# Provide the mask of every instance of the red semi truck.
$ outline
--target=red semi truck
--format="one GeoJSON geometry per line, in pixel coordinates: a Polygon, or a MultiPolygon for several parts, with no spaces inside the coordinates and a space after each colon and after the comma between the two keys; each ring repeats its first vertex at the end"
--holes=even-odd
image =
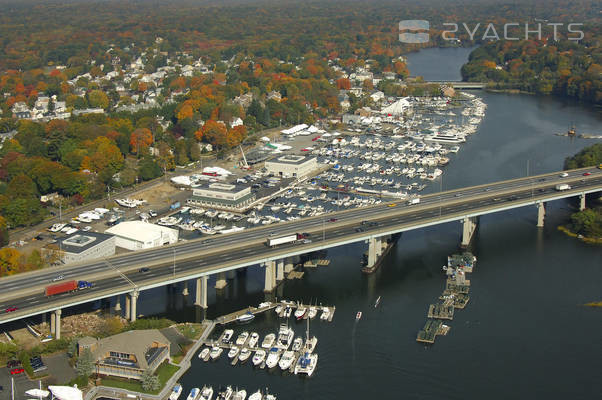
{"type": "Polygon", "coordinates": [[[92,283],[85,281],[75,281],[73,280],[51,285],[45,288],[45,295],[50,296],[63,293],[90,288],[93,286],[92,283]]]}

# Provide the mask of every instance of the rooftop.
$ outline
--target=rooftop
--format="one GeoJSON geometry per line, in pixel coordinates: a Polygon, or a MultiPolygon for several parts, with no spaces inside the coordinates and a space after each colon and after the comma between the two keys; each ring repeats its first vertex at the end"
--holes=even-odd
{"type": "Polygon", "coordinates": [[[157,236],[176,234],[177,230],[158,225],[140,221],[124,221],[106,230],[105,232],[122,237],[133,238],[141,242],[149,242],[155,240],[157,236]]]}
{"type": "Polygon", "coordinates": [[[73,253],[81,253],[92,247],[112,238],[113,235],[94,232],[77,232],[57,240],[60,244],[62,251],[73,253]]]}
{"type": "Polygon", "coordinates": [[[267,161],[270,162],[274,162],[297,165],[302,164],[310,160],[311,160],[311,158],[306,156],[296,155],[284,155],[277,158],[267,161]]]}

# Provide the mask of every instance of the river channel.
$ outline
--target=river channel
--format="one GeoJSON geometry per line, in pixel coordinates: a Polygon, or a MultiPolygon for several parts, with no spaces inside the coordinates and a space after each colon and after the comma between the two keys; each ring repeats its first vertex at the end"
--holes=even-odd
{"type": "MultiPolygon", "coordinates": [[[[464,310],[457,310],[448,335],[427,346],[415,342],[416,335],[425,323],[428,304],[435,302],[445,285],[441,268],[448,255],[458,250],[462,225],[458,222],[405,233],[375,274],[367,276],[360,273],[360,259],[367,246],[361,242],[328,251],[330,266],[306,269],[303,279],[287,281],[277,289],[276,297],[337,306],[333,322],[315,321],[309,326],[318,339],[319,364],[311,379],[253,368],[250,364],[231,366],[224,353],[218,361],[205,363],[194,357],[191,369],[181,378],[186,396],[192,387],[231,385],[251,392],[267,387],[281,399],[525,399],[591,399],[600,394],[600,360],[602,356],[602,309],[583,307],[583,303],[602,300],[602,248],[587,245],[563,235],[555,228],[573,211],[573,205],[565,200],[548,204],[545,228],[536,228],[536,209],[525,208],[483,217],[470,250],[479,258],[471,277],[471,301],[464,310]],[[356,311],[363,311],[362,319],[356,322],[356,311]],[[379,295],[382,301],[377,309],[373,305],[379,295]]],[[[602,118],[587,107],[552,98],[476,92],[489,107],[477,133],[471,136],[445,169],[442,185],[436,180],[425,193],[562,169],[563,159],[594,141],[554,136],[575,122],[578,131],[599,134],[602,118]]],[[[208,318],[264,301],[262,269],[255,267],[231,281],[219,296],[210,289],[208,318]]],[[[458,70],[469,54],[465,48],[429,49],[408,56],[412,75],[424,74],[426,79],[460,79],[458,70]]],[[[141,293],[138,305],[141,314],[163,316],[180,321],[194,321],[204,317],[181,292],[163,288],[141,293]]],[[[251,325],[235,327],[235,335],[243,330],[256,331],[262,336],[278,330],[279,320],[273,312],[258,317],[251,325]]],[[[304,335],[305,323],[292,322],[297,335],[304,335]]]]}

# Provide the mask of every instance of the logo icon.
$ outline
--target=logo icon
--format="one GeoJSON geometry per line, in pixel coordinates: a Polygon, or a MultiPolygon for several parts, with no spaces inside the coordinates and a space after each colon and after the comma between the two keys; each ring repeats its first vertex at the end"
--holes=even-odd
{"type": "Polygon", "coordinates": [[[427,43],[429,40],[429,32],[430,26],[429,21],[423,20],[403,20],[399,22],[399,41],[405,43],[427,43]]]}

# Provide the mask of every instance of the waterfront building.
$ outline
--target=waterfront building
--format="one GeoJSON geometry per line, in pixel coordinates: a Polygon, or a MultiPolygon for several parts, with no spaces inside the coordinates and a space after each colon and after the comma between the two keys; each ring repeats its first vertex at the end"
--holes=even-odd
{"type": "Polygon", "coordinates": [[[92,354],[96,369],[96,373],[100,375],[121,377],[140,380],[145,370],[155,371],[159,365],[169,358],[170,350],[170,341],[158,330],[154,328],[149,330],[134,330],[125,332],[102,339],[98,339],[87,336],[78,339],[78,353],[80,357],[85,349],[89,349],[92,354]]]}
{"type": "Polygon", "coordinates": [[[315,157],[310,157],[295,155],[284,155],[265,162],[265,166],[269,173],[275,176],[280,176],[286,178],[302,178],[308,175],[319,167],[315,157]]]}
{"type": "Polygon", "coordinates": [[[209,183],[209,184],[194,188],[192,195],[186,202],[191,205],[240,212],[246,211],[255,200],[256,196],[252,192],[250,187],[238,184],[218,183],[209,183]]]}
{"type": "Polygon", "coordinates": [[[118,224],[106,230],[105,232],[116,236],[116,246],[131,250],[138,250],[158,247],[167,244],[177,243],[179,234],[178,230],[169,228],[162,226],[141,221],[126,221],[118,224]]]}
{"type": "Polygon", "coordinates": [[[111,256],[115,254],[116,241],[114,235],[94,232],[77,232],[58,239],[53,243],[42,248],[42,256],[47,258],[50,257],[65,264],[82,262],[111,256]]]}

